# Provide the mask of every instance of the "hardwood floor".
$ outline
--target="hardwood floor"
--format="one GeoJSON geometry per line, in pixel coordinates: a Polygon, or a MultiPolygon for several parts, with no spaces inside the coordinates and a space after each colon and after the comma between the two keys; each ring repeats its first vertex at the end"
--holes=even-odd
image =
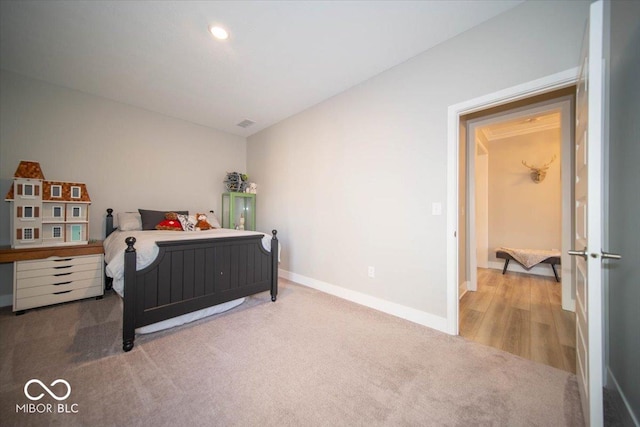
{"type": "Polygon", "coordinates": [[[502,275],[500,270],[478,268],[478,290],[474,292],[467,292],[460,301],[460,335],[474,341],[495,347],[534,361],[575,373],[575,314],[561,309],[561,285],[552,278],[511,272],[502,275]]]}

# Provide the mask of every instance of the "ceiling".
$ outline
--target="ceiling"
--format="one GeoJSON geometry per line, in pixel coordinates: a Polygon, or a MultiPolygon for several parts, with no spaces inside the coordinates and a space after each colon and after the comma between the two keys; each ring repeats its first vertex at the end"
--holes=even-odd
{"type": "Polygon", "coordinates": [[[333,96],[386,70],[519,4],[522,0],[472,1],[232,1],[47,1],[0,1],[0,68],[63,86],[242,136],[250,135],[333,96]],[[214,39],[206,30],[213,24],[223,25],[231,35],[225,42],[214,39]],[[246,118],[256,123],[246,128],[236,126],[246,118]]]}
{"type": "Polygon", "coordinates": [[[494,141],[532,133],[561,128],[561,113],[556,111],[532,114],[484,126],[478,129],[478,132],[482,132],[488,141],[494,141]]]}

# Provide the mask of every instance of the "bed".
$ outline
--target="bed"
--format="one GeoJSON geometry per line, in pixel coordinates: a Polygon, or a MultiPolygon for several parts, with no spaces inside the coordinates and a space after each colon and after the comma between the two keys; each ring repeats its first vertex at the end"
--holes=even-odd
{"type": "Polygon", "coordinates": [[[278,290],[278,268],[279,246],[276,229],[270,236],[257,232],[224,229],[178,232],[174,231],[128,230],[122,231],[114,227],[113,210],[108,208],[106,220],[105,259],[106,264],[105,273],[112,281],[113,289],[123,298],[123,350],[128,353],[133,347],[137,328],[151,327],[155,330],[197,319],[241,303],[243,298],[264,291],[270,291],[272,301],[276,301],[278,290]]]}

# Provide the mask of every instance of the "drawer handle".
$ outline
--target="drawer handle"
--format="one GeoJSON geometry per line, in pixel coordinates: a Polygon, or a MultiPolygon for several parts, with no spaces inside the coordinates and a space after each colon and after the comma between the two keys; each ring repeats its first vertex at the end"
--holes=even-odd
{"type": "Polygon", "coordinates": [[[55,262],[64,262],[73,260],[73,258],[66,258],[64,259],[58,259],[52,260],[55,262]]]}
{"type": "Polygon", "coordinates": [[[69,272],[65,273],[59,273],[52,275],[57,277],[61,276],[65,276],[73,274],[72,272],[69,272]]]}
{"type": "Polygon", "coordinates": [[[66,282],[62,282],[53,284],[53,286],[65,285],[68,284],[72,283],[72,281],[68,281],[66,282]]]}
{"type": "Polygon", "coordinates": [[[55,269],[63,269],[70,268],[73,266],[60,266],[56,267],[52,267],[55,269]]]}
{"type": "Polygon", "coordinates": [[[71,292],[71,290],[67,290],[67,291],[54,292],[53,294],[56,295],[65,294],[71,292]]]}

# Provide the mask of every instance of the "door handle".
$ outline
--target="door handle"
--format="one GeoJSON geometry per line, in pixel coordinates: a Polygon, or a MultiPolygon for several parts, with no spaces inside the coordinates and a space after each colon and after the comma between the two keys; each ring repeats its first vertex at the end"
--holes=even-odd
{"type": "Polygon", "coordinates": [[[602,251],[601,253],[601,257],[604,259],[613,259],[618,260],[622,258],[621,255],[602,251]]]}
{"type": "MultiPolygon", "coordinates": [[[[569,249],[568,254],[574,256],[579,256],[585,258],[583,259],[587,259],[588,255],[587,249],[585,246],[584,250],[580,251],[574,250],[570,250],[569,249]]],[[[601,258],[606,259],[613,259],[618,260],[622,258],[621,255],[607,252],[601,251],[601,258]]],[[[598,258],[598,253],[594,253],[590,255],[594,258],[598,258]]]]}
{"type": "Polygon", "coordinates": [[[588,256],[587,249],[586,246],[582,251],[574,250],[568,250],[568,254],[574,256],[579,256],[585,258],[583,259],[587,259],[588,256]]]}

